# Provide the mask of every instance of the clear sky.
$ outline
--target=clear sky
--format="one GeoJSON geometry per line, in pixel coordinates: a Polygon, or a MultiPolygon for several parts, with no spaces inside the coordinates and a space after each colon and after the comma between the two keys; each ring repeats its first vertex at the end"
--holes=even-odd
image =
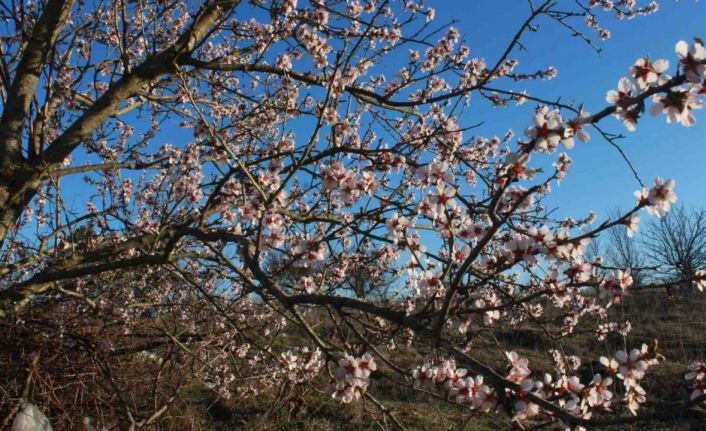
{"type": "MultiPolygon", "coordinates": [[[[531,71],[551,65],[558,69],[558,75],[554,80],[541,82],[537,85],[518,84],[516,90],[532,89],[532,93],[550,99],[562,96],[562,101],[584,102],[586,111],[596,112],[606,106],[605,97],[607,91],[617,86],[618,79],[627,75],[627,68],[642,56],[669,59],[671,74],[677,58],[673,47],[680,38],[690,42],[694,36],[706,39],[706,1],[690,0],[660,0],[660,11],[654,15],[623,21],[605,17],[601,24],[612,32],[611,40],[597,43],[603,51],[599,54],[558,25],[545,18],[539,21],[541,29],[524,39],[528,52],[515,52],[513,57],[519,59],[521,71],[531,71]]],[[[636,132],[628,132],[620,122],[611,117],[602,123],[608,131],[626,134],[621,145],[643,180],[650,184],[656,176],[676,179],[676,195],[687,205],[706,206],[706,172],[704,161],[706,157],[706,110],[696,111],[697,124],[690,129],[679,125],[667,125],[664,116],[653,117],[646,113],[636,132]]],[[[590,144],[577,143],[576,148],[569,152],[575,163],[567,178],[545,203],[558,207],[559,214],[580,216],[592,209],[601,215],[612,208],[633,206],[635,200],[631,193],[640,187],[617,152],[593,130],[590,144]]],[[[519,26],[529,15],[528,2],[523,0],[440,0],[427,2],[427,6],[436,7],[438,24],[455,20],[474,56],[486,57],[491,64],[496,60],[519,26]]],[[[510,127],[519,135],[530,122],[531,109],[536,105],[527,102],[527,111],[515,108],[471,111],[464,118],[465,125],[486,121],[478,133],[484,135],[502,134],[510,127]]]]}
{"type": "MultiPolygon", "coordinates": [[[[652,58],[664,58],[675,64],[674,46],[679,39],[690,40],[696,36],[706,39],[706,1],[690,0],[659,0],[661,10],[654,15],[621,21],[605,16],[601,24],[612,32],[611,40],[596,43],[603,51],[599,54],[559,25],[545,18],[539,19],[540,29],[535,33],[527,33],[523,41],[528,51],[515,51],[511,57],[520,60],[518,72],[531,72],[551,66],[558,68],[558,76],[554,80],[534,83],[519,83],[510,88],[519,91],[524,90],[547,99],[562,97],[563,102],[584,103],[587,111],[596,112],[606,106],[605,97],[607,91],[614,88],[637,58],[648,55],[652,58]]],[[[634,133],[628,132],[621,123],[611,117],[601,123],[609,131],[627,135],[620,144],[647,185],[656,177],[673,178],[677,183],[676,192],[681,202],[696,206],[706,206],[706,171],[703,161],[706,157],[706,109],[696,112],[697,124],[691,128],[666,124],[664,116],[652,117],[647,113],[634,133]]],[[[548,207],[556,208],[559,215],[581,218],[590,210],[598,211],[599,217],[616,207],[629,208],[636,202],[632,194],[639,186],[625,163],[614,149],[593,130],[590,144],[578,143],[569,153],[575,162],[566,180],[552,192],[545,202],[548,207]]],[[[490,65],[494,63],[530,12],[527,0],[427,0],[426,5],[436,9],[436,26],[455,21],[473,57],[485,57],[490,65]]],[[[465,127],[482,121],[484,126],[471,132],[485,136],[502,135],[510,128],[519,136],[530,123],[534,102],[520,107],[490,109],[475,97],[461,122],[465,127]]],[[[180,127],[176,120],[169,120],[153,145],[157,147],[167,143],[178,144],[192,139],[191,131],[180,127]]],[[[67,204],[82,206],[85,198],[80,174],[63,179],[67,204]]],[[[392,54],[385,66],[398,70],[400,57],[392,54]]],[[[79,152],[74,156],[77,161],[86,157],[79,152]]],[[[560,3],[567,2],[573,7],[573,0],[556,0],[560,3]]]]}

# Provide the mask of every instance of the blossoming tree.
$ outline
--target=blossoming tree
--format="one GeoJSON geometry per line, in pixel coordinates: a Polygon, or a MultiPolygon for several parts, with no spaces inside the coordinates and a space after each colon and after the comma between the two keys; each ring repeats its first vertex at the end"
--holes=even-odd
{"type": "MultiPolygon", "coordinates": [[[[589,328],[600,338],[630,330],[610,313],[633,283],[629,268],[607,268],[583,256],[589,239],[617,225],[634,234],[642,211],[661,218],[676,200],[674,181],[658,179],[636,192],[633,208],[611,219],[554,219],[544,211],[542,200],[570,171],[574,141],[588,142],[603,120],[614,115],[631,131],[640,126],[645,111],[689,128],[703,103],[706,52],[702,41],[676,41],[675,52],[637,60],[607,93],[605,106],[569,105],[517,90],[518,82],[551,79],[557,70],[523,71],[513,55],[541,19],[555,22],[591,44],[610,35],[602,19],[635,18],[655,12],[658,6],[629,0],[529,1],[527,19],[495,59],[474,58],[457,29],[433,27],[434,11],[420,0],[297,0],[101,1],[19,1],[2,8],[2,116],[0,120],[0,305],[5,331],[22,353],[12,359],[23,369],[44,360],[44,370],[96,370],[105,385],[80,389],[128,429],[144,428],[167,417],[183,385],[198,379],[222,397],[246,397],[288,385],[304,385],[328,373],[333,398],[347,404],[366,396],[399,428],[393,412],[378,401],[369,386],[371,374],[383,373],[403,385],[484,413],[504,412],[519,424],[538,416],[574,428],[646,420],[658,413],[641,409],[648,396],[640,383],[661,357],[655,346],[642,345],[602,358],[588,380],[577,372],[591,352],[564,352],[560,342],[580,328],[589,328]],[[527,359],[506,351],[507,368],[484,362],[475,356],[474,335],[501,326],[538,328],[559,347],[546,351],[555,369],[537,376],[527,359]],[[523,135],[477,136],[462,116],[464,106],[477,103],[508,109],[526,102],[537,106],[523,135]],[[439,361],[406,368],[390,352],[399,344],[438,353],[439,361]],[[146,373],[152,383],[141,392],[130,380],[146,373]],[[123,367],[124,355],[139,356],[142,366],[123,367]],[[364,288],[351,289],[353,279],[364,280],[364,288]],[[334,329],[319,329],[322,318],[334,329]]],[[[682,384],[694,386],[691,399],[675,400],[672,409],[693,410],[704,401],[704,364],[695,363],[682,384]]],[[[702,288],[706,280],[700,271],[690,281],[702,288]]]]}

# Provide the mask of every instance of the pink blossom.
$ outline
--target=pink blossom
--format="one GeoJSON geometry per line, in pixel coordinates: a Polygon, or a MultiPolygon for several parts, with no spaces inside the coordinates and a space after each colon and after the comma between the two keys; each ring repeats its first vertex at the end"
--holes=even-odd
{"type": "Polygon", "coordinates": [[[640,218],[638,214],[634,214],[630,216],[630,217],[626,222],[627,234],[629,238],[632,238],[637,231],[639,230],[639,226],[640,218]]]}
{"type": "Polygon", "coordinates": [[[702,77],[706,76],[706,66],[705,62],[706,56],[706,50],[701,42],[696,42],[689,48],[688,43],[682,40],[676,44],[675,50],[680,59],[681,64],[688,80],[692,82],[698,82],[702,77]]]}
{"type": "Polygon", "coordinates": [[[706,286],[706,270],[697,270],[694,275],[694,281],[693,281],[695,286],[698,290],[703,292],[703,291],[706,286]]]}
{"type": "Polygon", "coordinates": [[[528,367],[528,359],[519,357],[516,352],[512,351],[513,352],[505,352],[506,357],[510,362],[510,370],[508,374],[507,379],[515,382],[519,382],[525,379],[531,373],[528,367]]]}
{"type": "Polygon", "coordinates": [[[589,388],[588,398],[586,398],[588,405],[594,407],[599,406],[603,408],[609,408],[613,397],[613,393],[608,389],[612,384],[612,378],[608,377],[603,378],[600,374],[595,374],[589,388]]]}
{"type": "Polygon", "coordinates": [[[638,89],[643,90],[654,85],[660,85],[668,80],[668,77],[662,73],[667,70],[669,66],[669,62],[663,59],[658,60],[653,63],[647,58],[641,58],[636,61],[634,66],[630,67],[630,74],[638,89]]]}
{"type": "Polygon", "coordinates": [[[533,117],[534,126],[525,129],[525,135],[531,138],[535,141],[535,146],[538,151],[551,153],[555,151],[557,146],[560,142],[565,141],[565,145],[569,148],[573,145],[573,141],[565,140],[565,139],[564,132],[561,126],[562,119],[558,110],[549,111],[547,107],[541,107],[533,117]]]}
{"type": "Polygon", "coordinates": [[[704,105],[702,101],[698,98],[698,94],[692,90],[676,90],[669,91],[664,95],[654,95],[652,99],[653,103],[650,109],[651,115],[658,115],[660,112],[666,114],[666,119],[667,123],[677,122],[686,127],[692,127],[695,123],[695,117],[692,111],[695,109],[701,109],[704,105]]]}
{"type": "Polygon", "coordinates": [[[655,181],[654,186],[649,191],[647,195],[647,200],[651,206],[647,207],[648,211],[652,213],[658,217],[662,217],[668,213],[671,207],[676,201],[677,197],[673,190],[675,186],[675,181],[671,179],[666,181],[662,180],[659,176],[655,181]]]}
{"type": "Polygon", "coordinates": [[[618,87],[617,90],[609,90],[606,96],[606,101],[611,104],[618,105],[625,100],[634,97],[634,88],[630,82],[627,78],[621,78],[618,83],[618,87]]]}
{"type": "Polygon", "coordinates": [[[684,378],[692,384],[692,391],[690,395],[690,400],[694,400],[705,395],[706,393],[706,364],[701,361],[693,361],[689,367],[689,372],[685,374],[684,378]]]}
{"type": "Polygon", "coordinates": [[[576,137],[580,142],[586,143],[590,140],[590,136],[586,130],[586,126],[589,125],[592,118],[591,114],[582,110],[577,117],[570,121],[569,122],[566,127],[566,135],[570,137],[576,137]]]}

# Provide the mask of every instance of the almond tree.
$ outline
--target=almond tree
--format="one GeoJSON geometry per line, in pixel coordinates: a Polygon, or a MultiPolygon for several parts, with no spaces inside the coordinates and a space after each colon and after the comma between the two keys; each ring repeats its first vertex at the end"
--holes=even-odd
{"type": "MultiPolygon", "coordinates": [[[[474,58],[455,27],[433,27],[434,10],[417,1],[234,0],[131,2],[50,0],[2,5],[2,113],[0,121],[0,301],[6,330],[20,354],[13,358],[22,370],[39,354],[52,366],[97,371],[101,386],[82,385],[113,424],[133,430],[167,419],[178,403],[182,385],[197,379],[225,399],[302,385],[327,371],[333,382],[332,395],[346,404],[365,396],[397,427],[403,426],[369,389],[370,374],[379,372],[480,412],[505,411],[518,424],[538,415],[574,428],[647,420],[679,410],[697,410],[704,393],[649,413],[639,411],[647,396],[640,382],[661,355],[647,345],[600,359],[603,367],[587,382],[576,371],[591,352],[547,351],[556,365],[552,375],[534,376],[526,359],[507,351],[508,368],[475,357],[484,335],[505,328],[533,327],[558,342],[585,327],[600,337],[630,331],[609,312],[633,282],[629,271],[607,269],[582,257],[589,239],[619,225],[634,231],[638,211],[662,218],[676,200],[673,181],[657,178],[650,188],[639,189],[633,209],[597,223],[593,214],[558,221],[544,211],[542,199],[570,172],[573,141],[588,141],[590,128],[611,140],[599,123],[616,116],[630,131],[639,125],[646,107],[669,122],[692,126],[704,92],[704,45],[679,41],[671,60],[639,58],[606,97],[607,104],[589,109],[521,91],[522,81],[552,79],[557,70],[523,71],[513,56],[539,22],[552,22],[593,46],[610,34],[599,22],[605,17],[634,18],[657,11],[657,4],[621,1],[529,2],[528,16],[502,52],[492,59],[474,58]],[[495,136],[477,136],[462,115],[469,104],[507,108],[526,102],[537,106],[522,137],[503,129],[495,136]],[[359,275],[362,262],[370,280],[399,280],[384,298],[346,293],[350,279],[359,275]],[[441,361],[406,370],[389,352],[404,343],[421,352],[434,351],[441,361]],[[151,373],[150,401],[134,383],[142,373],[151,373]],[[123,367],[125,355],[141,355],[144,365],[123,367]],[[334,331],[314,326],[324,315],[334,331]],[[287,334],[303,335],[296,346],[287,334]]],[[[53,419],[75,424],[76,418],[55,414],[53,419]]]]}

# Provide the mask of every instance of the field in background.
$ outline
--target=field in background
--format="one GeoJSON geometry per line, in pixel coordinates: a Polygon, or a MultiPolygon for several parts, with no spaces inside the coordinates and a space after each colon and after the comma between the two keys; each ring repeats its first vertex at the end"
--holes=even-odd
{"type": "MultiPolygon", "coordinates": [[[[588,352],[587,363],[579,372],[584,383],[592,376],[591,361],[597,362],[599,356],[610,355],[620,349],[639,347],[643,342],[651,344],[658,338],[661,353],[667,358],[664,362],[650,369],[643,383],[649,395],[645,410],[664,400],[688,399],[690,391],[682,378],[691,360],[706,358],[706,299],[697,292],[667,296],[664,291],[635,292],[624,298],[623,304],[614,307],[613,312],[632,323],[634,330],[625,343],[622,337],[611,337],[605,341],[598,341],[594,335],[579,334],[564,343],[567,354],[588,352]],[[662,396],[663,400],[655,399],[656,395],[662,396]]],[[[341,405],[330,398],[331,386],[327,380],[321,380],[319,384],[297,389],[285,388],[283,397],[261,396],[242,401],[222,402],[215,400],[209,391],[196,385],[188,389],[189,408],[183,412],[186,418],[191,417],[194,429],[232,430],[237,429],[260,430],[381,430],[387,425],[394,429],[391,423],[376,422],[381,409],[369,400],[350,405],[341,405]]],[[[511,429],[507,414],[481,415],[426,394],[417,392],[394,383],[378,374],[373,374],[371,393],[408,430],[480,430],[511,429]]],[[[539,376],[538,372],[552,368],[544,353],[551,345],[538,333],[514,330],[496,334],[507,346],[528,358],[535,377],[539,376]]],[[[700,419],[676,416],[665,422],[653,422],[613,428],[615,429],[654,430],[706,430],[706,425],[700,419]]],[[[425,359],[413,356],[413,352],[403,347],[389,355],[405,367],[412,368],[425,359]]],[[[498,354],[480,344],[470,353],[475,357],[488,360],[499,370],[506,365],[500,362],[493,363],[490,354],[497,361],[498,354]]],[[[557,424],[548,429],[561,429],[557,424]]]]}

